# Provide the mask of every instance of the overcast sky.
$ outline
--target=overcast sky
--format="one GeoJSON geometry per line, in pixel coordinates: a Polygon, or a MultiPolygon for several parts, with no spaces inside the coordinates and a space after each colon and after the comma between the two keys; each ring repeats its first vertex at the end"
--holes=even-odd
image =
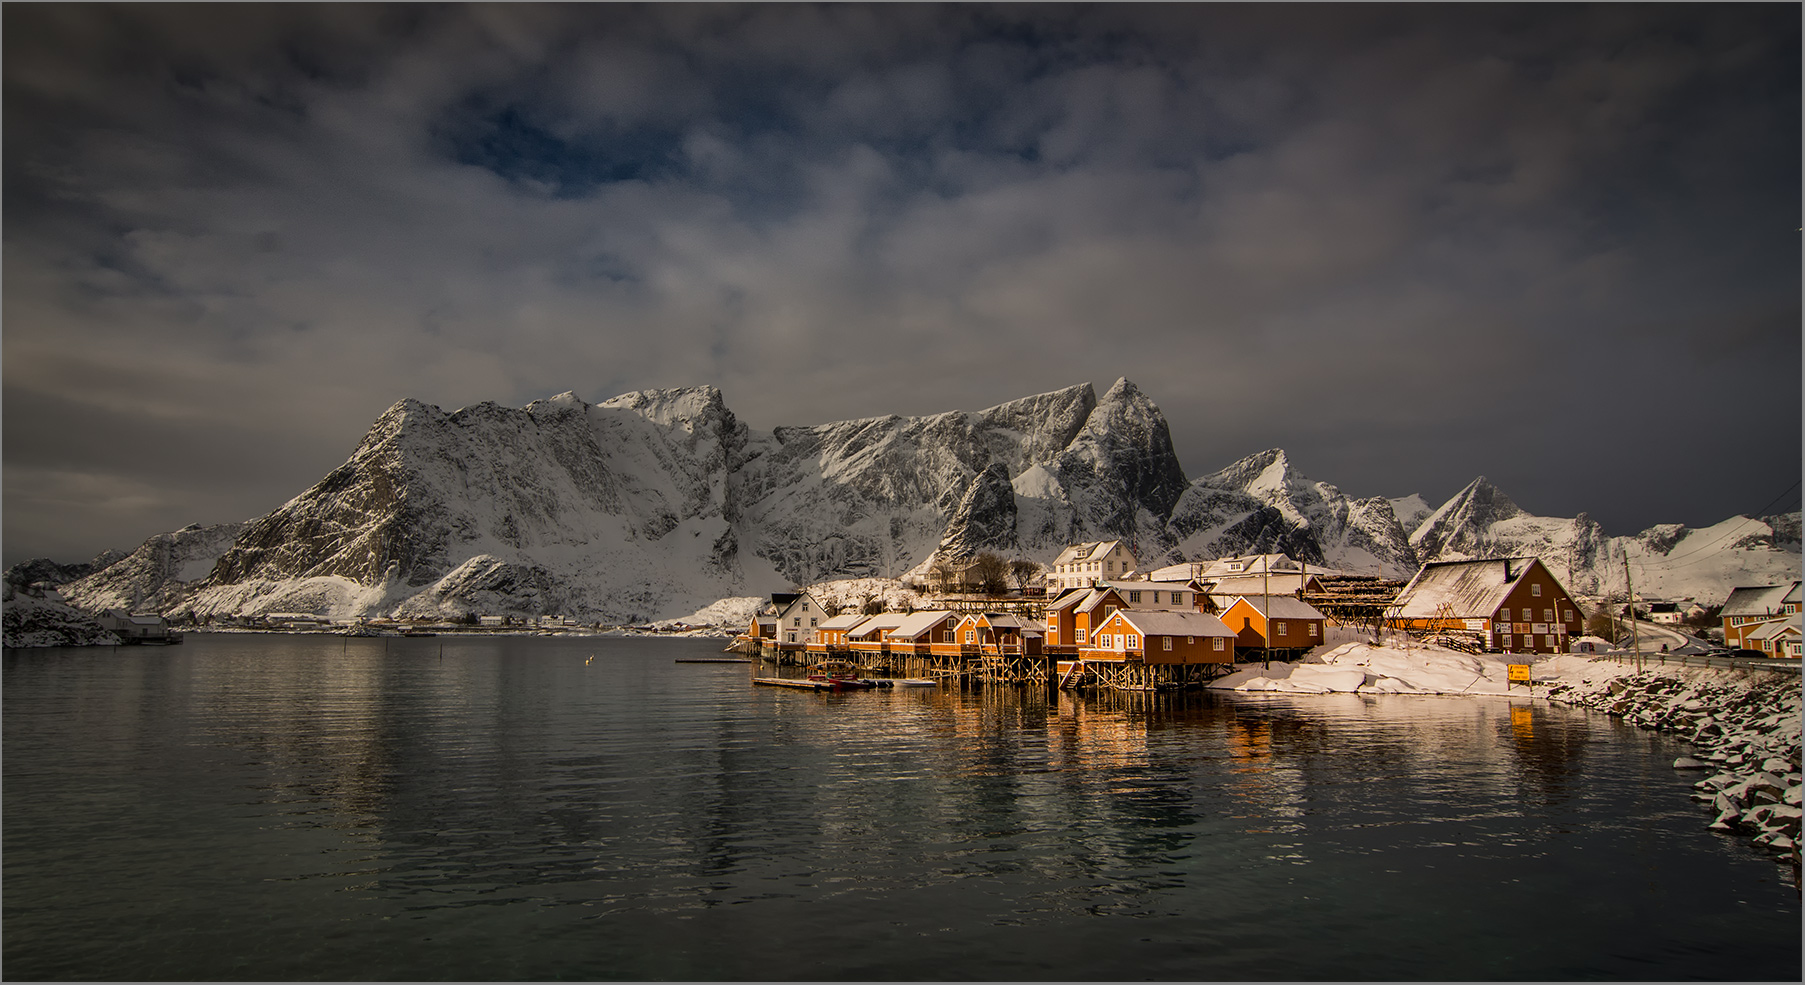
{"type": "Polygon", "coordinates": [[[42,555],[73,562],[185,525],[248,519],[273,509],[344,460],[375,417],[402,396],[452,408],[487,400],[515,406],[570,389],[591,402],[636,389],[713,383],[752,428],[985,407],[1076,383],[1132,379],[1164,409],[1184,470],[1194,479],[1269,446],[1351,495],[1423,495],[1433,506],[1482,473],[1534,514],[1595,516],[1611,534],[1797,507],[1801,465],[1800,6],[1244,6],[396,6],[6,4],[4,8],[4,562],[42,555]]]}

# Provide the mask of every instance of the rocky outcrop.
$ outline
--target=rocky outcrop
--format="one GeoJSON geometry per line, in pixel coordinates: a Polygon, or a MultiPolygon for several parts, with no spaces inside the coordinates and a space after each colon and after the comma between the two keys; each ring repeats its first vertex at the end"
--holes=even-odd
{"type": "Polygon", "coordinates": [[[1282,551],[1301,561],[1401,579],[1412,575],[1420,564],[1390,500],[1380,497],[1352,500],[1331,484],[1313,481],[1296,469],[1282,449],[1271,449],[1243,459],[1215,473],[1194,481],[1173,512],[1171,526],[1180,559],[1282,551]]]}
{"type": "Polygon", "coordinates": [[[92,617],[65,604],[15,591],[9,581],[5,589],[4,603],[0,605],[0,635],[6,648],[62,646],[116,645],[122,642],[115,634],[105,629],[92,617]]]}
{"type": "Polygon", "coordinates": [[[1711,774],[1695,784],[1694,798],[1711,810],[1713,829],[1751,834],[1755,843],[1798,864],[1800,856],[1801,778],[1801,697],[1797,673],[1666,668],[1624,676],[1608,676],[1598,681],[1567,681],[1549,687],[1550,700],[1596,708],[1636,725],[1680,737],[1692,745],[1693,755],[1676,760],[1677,769],[1711,770],[1711,774]]]}
{"type": "Polygon", "coordinates": [[[63,585],[60,591],[68,603],[92,614],[115,608],[137,611],[169,612],[179,607],[206,579],[221,556],[229,551],[249,524],[243,522],[204,526],[197,524],[149,538],[132,553],[95,572],[63,585]]]}
{"type": "Polygon", "coordinates": [[[1016,504],[1010,478],[1003,464],[994,462],[973,480],[949,521],[935,555],[957,564],[963,564],[980,552],[1011,552],[1017,547],[1016,504]]]}

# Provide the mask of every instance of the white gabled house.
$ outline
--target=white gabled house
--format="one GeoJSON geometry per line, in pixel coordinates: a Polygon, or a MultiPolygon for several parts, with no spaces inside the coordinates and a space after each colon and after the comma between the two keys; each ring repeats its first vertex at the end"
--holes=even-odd
{"type": "Polygon", "coordinates": [[[1047,576],[1047,594],[1052,597],[1070,588],[1088,587],[1094,584],[1121,579],[1136,569],[1136,561],[1129,549],[1119,540],[1101,542],[1087,542],[1066,547],[1055,559],[1047,576]]]}

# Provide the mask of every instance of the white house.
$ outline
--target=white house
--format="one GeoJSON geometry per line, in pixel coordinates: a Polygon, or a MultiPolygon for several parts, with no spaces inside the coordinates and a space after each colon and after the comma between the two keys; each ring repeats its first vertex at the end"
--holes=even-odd
{"type": "Polygon", "coordinates": [[[1124,578],[1136,568],[1136,561],[1129,549],[1119,541],[1083,543],[1066,547],[1054,560],[1047,578],[1047,594],[1052,597],[1070,588],[1087,587],[1102,582],[1124,578]]]}

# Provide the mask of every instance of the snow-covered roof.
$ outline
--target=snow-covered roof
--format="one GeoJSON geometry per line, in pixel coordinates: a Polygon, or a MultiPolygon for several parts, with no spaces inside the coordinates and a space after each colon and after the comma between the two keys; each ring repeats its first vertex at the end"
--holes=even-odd
{"type": "Polygon", "coordinates": [[[867,639],[893,629],[901,625],[907,615],[899,613],[885,613],[869,617],[848,630],[848,638],[867,639]]]}
{"type": "Polygon", "coordinates": [[[965,617],[967,621],[983,620],[989,627],[1001,629],[1018,629],[1034,627],[1039,624],[1020,616],[1008,613],[993,612],[971,613],[965,617]]]}
{"type": "Polygon", "coordinates": [[[1313,574],[1307,576],[1301,572],[1275,572],[1270,575],[1236,576],[1216,579],[1207,587],[1210,594],[1220,596],[1251,596],[1269,593],[1276,595],[1285,594],[1295,594],[1316,580],[1313,574]]]}
{"type": "Polygon", "coordinates": [[[1068,546],[1054,559],[1054,565],[1086,560],[1095,557],[1102,557],[1106,555],[1116,546],[1120,544],[1119,539],[1105,542],[1089,542],[1068,546]]]}
{"type": "Polygon", "coordinates": [[[1119,617],[1138,630],[1144,636],[1169,635],[1205,636],[1222,636],[1233,637],[1237,635],[1216,616],[1189,610],[1145,610],[1123,609],[1114,614],[1112,618],[1119,617]]]}
{"type": "Polygon", "coordinates": [[[1107,596],[1114,594],[1119,604],[1126,605],[1121,600],[1121,596],[1108,586],[1072,588],[1058,597],[1047,607],[1049,612],[1071,608],[1079,612],[1092,612],[1107,596]]]}
{"type": "Polygon", "coordinates": [[[1746,634],[1745,638],[1751,640],[1765,640],[1788,634],[1801,634],[1801,615],[1796,613],[1784,619],[1775,619],[1760,624],[1746,634]]]}
{"type": "Polygon", "coordinates": [[[1386,614],[1390,618],[1491,618],[1525,574],[1540,562],[1533,558],[1511,558],[1435,562],[1425,565],[1401,592],[1386,614]]]}
{"type": "Polygon", "coordinates": [[[1283,553],[1272,553],[1221,558],[1208,562],[1202,572],[1202,577],[1211,577],[1257,573],[1267,570],[1274,572],[1299,570],[1300,564],[1283,553]]]}
{"type": "Polygon", "coordinates": [[[1079,602],[1076,611],[1083,612],[1090,612],[1095,610],[1105,599],[1113,596],[1119,604],[1126,605],[1119,594],[1107,587],[1097,587],[1089,590],[1089,594],[1079,602]]]}
{"type": "Polygon", "coordinates": [[[926,610],[908,614],[897,627],[888,634],[890,638],[916,639],[935,628],[950,616],[957,616],[954,612],[943,610],[926,610]]]}
{"type": "Polygon", "coordinates": [[[1276,619],[1327,619],[1323,613],[1299,599],[1286,595],[1267,598],[1260,596],[1237,596],[1235,601],[1229,607],[1244,602],[1263,616],[1276,619]]]}
{"type": "Polygon", "coordinates": [[[859,613],[849,613],[833,617],[820,624],[818,628],[836,630],[849,629],[863,622],[867,617],[859,613]]]}
{"type": "Polygon", "coordinates": [[[1782,611],[1785,601],[1795,600],[1800,584],[1798,580],[1786,585],[1736,587],[1730,594],[1719,615],[1725,617],[1774,614],[1782,611]]]}

